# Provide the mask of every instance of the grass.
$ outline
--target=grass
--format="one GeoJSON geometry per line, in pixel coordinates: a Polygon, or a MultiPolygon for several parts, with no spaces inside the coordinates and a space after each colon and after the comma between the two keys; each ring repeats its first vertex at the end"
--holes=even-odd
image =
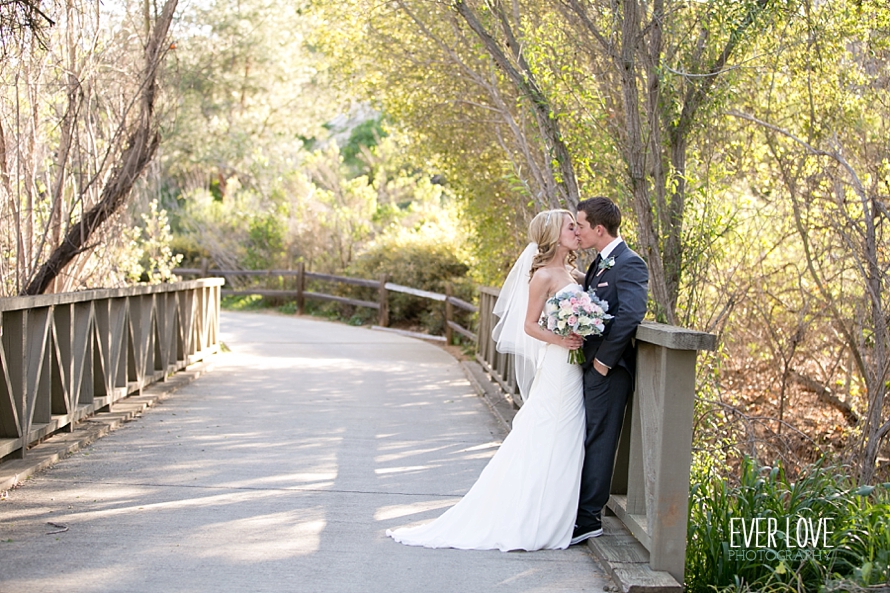
{"type": "Polygon", "coordinates": [[[724,478],[713,473],[694,476],[690,495],[686,574],[687,592],[742,592],[855,591],[890,582],[890,485],[855,487],[843,467],[820,462],[807,468],[793,481],[781,467],[761,467],[747,457],[742,464],[739,483],[731,486],[724,478]],[[757,524],[767,531],[772,520],[774,537],[755,538],[757,524]],[[812,541],[817,529],[820,537],[812,541]]]}

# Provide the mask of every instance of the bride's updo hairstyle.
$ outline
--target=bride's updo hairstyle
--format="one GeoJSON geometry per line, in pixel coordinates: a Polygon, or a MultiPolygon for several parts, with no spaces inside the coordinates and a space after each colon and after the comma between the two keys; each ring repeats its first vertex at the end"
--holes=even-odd
{"type": "MultiPolygon", "coordinates": [[[[562,209],[541,211],[532,220],[529,225],[529,239],[538,245],[538,251],[533,260],[529,274],[530,279],[538,269],[546,265],[555,257],[559,243],[559,238],[565,218],[569,216],[574,222],[574,215],[570,211],[562,209]]],[[[576,257],[575,251],[570,251],[567,260],[568,265],[574,265],[576,257]]]]}

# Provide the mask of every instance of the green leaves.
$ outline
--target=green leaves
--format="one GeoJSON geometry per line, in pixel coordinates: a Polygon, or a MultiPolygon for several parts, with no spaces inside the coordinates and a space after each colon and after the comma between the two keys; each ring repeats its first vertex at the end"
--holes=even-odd
{"type": "Polygon", "coordinates": [[[739,482],[731,485],[726,480],[709,471],[694,475],[690,495],[686,580],[687,591],[770,591],[790,593],[801,590],[814,591],[847,579],[864,586],[884,582],[890,575],[887,563],[879,564],[890,552],[890,510],[887,486],[851,487],[845,468],[830,465],[823,460],[806,468],[792,481],[781,466],[761,467],[746,456],[741,463],[739,482]],[[776,520],[773,541],[757,530],[770,527],[769,520],[776,520]]]}

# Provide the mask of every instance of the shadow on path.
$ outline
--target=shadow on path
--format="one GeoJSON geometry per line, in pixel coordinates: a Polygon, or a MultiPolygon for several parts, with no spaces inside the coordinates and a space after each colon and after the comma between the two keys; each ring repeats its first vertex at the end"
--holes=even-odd
{"type": "Polygon", "coordinates": [[[608,582],[582,545],[563,551],[520,552],[435,550],[402,546],[385,537],[385,529],[431,520],[452,504],[469,488],[503,437],[498,425],[450,355],[432,345],[401,336],[303,318],[223,312],[221,338],[232,351],[217,357],[214,371],[180,391],[162,405],[16,489],[0,505],[0,591],[154,592],[303,591],[308,593],[601,591],[608,582]],[[68,525],[69,531],[46,536],[49,521],[68,525]]]}

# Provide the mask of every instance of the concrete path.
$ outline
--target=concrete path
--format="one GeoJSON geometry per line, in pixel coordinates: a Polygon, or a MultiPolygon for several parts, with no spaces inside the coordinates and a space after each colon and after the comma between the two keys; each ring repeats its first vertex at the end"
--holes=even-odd
{"type": "Polygon", "coordinates": [[[583,545],[563,551],[521,552],[434,550],[402,546],[385,537],[385,529],[431,520],[469,489],[504,434],[453,358],[436,346],[397,335],[302,318],[223,312],[221,338],[232,352],[216,356],[213,370],[143,416],[8,493],[0,503],[0,593],[79,592],[302,592],[311,593],[560,592],[603,591],[608,582],[583,545]],[[49,522],[65,525],[69,531],[53,534],[49,522]]]}

